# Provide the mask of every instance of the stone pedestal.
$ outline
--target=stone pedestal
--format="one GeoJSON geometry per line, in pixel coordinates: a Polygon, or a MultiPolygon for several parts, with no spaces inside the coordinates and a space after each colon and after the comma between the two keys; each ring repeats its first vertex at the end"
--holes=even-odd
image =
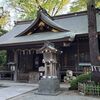
{"type": "Polygon", "coordinates": [[[56,78],[42,78],[39,82],[39,87],[37,93],[37,94],[46,95],[58,95],[60,92],[60,87],[59,80],[56,78]]]}

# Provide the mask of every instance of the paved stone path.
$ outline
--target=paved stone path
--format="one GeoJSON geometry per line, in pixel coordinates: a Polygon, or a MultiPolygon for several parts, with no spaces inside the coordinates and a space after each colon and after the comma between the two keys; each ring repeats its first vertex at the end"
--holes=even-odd
{"type": "Polygon", "coordinates": [[[22,94],[33,90],[37,88],[37,85],[30,84],[22,83],[15,83],[11,81],[0,81],[1,86],[5,86],[3,87],[5,88],[1,87],[0,90],[0,100],[5,100],[9,98],[11,98],[22,94]],[[7,87],[6,88],[6,86],[7,86],[7,87]]]}
{"type": "Polygon", "coordinates": [[[91,97],[81,96],[80,96],[75,93],[68,92],[71,94],[66,93],[68,94],[64,93],[63,93],[57,96],[53,96],[41,95],[35,95],[33,90],[32,92],[31,90],[31,92],[24,94],[14,98],[10,99],[7,100],[100,100],[100,98],[91,97]]]}
{"type": "Polygon", "coordinates": [[[61,87],[61,91],[62,91],[60,95],[55,96],[41,95],[37,95],[33,93],[36,91],[31,91],[29,92],[16,97],[9,99],[7,100],[100,100],[100,97],[96,98],[98,97],[81,96],[82,95],[78,95],[80,94],[76,91],[69,91],[68,89],[69,85],[63,84],[61,84],[60,87],[61,87]]]}
{"type": "Polygon", "coordinates": [[[69,91],[68,88],[69,86],[65,84],[61,84],[62,92],[60,95],[55,96],[39,95],[35,95],[34,93],[36,89],[38,86],[37,84],[33,84],[21,83],[16,83],[12,81],[1,81],[0,79],[0,84],[4,85],[2,86],[7,86],[9,87],[1,88],[0,89],[0,100],[100,100],[100,97],[96,98],[98,97],[90,97],[84,96],[80,96],[77,91],[69,91]]]}

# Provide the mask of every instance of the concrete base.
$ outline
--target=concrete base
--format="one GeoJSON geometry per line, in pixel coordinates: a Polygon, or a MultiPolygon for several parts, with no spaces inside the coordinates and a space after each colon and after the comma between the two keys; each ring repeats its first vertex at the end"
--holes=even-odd
{"type": "Polygon", "coordinates": [[[56,95],[60,94],[60,84],[58,79],[56,78],[42,78],[39,82],[39,87],[37,92],[36,93],[36,94],[43,95],[56,95]]]}

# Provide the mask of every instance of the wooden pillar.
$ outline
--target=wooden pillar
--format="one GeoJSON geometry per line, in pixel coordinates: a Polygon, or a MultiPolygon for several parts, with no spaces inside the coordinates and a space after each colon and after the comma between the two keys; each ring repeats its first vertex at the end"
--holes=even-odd
{"type": "Polygon", "coordinates": [[[95,66],[99,66],[100,65],[100,61],[98,59],[99,55],[98,40],[97,28],[96,19],[96,13],[95,4],[94,0],[88,0],[87,6],[88,14],[88,26],[89,40],[90,55],[91,64],[95,66]]]}
{"type": "Polygon", "coordinates": [[[14,57],[14,53],[13,50],[9,49],[7,51],[7,63],[12,62],[13,62],[14,57]]]}
{"type": "Polygon", "coordinates": [[[17,51],[15,49],[14,54],[14,58],[15,68],[14,77],[14,81],[17,81],[17,74],[18,70],[17,69],[18,65],[18,61],[16,60],[18,60],[17,55],[17,51]]]}
{"type": "Polygon", "coordinates": [[[79,44],[79,40],[77,38],[77,66],[79,63],[80,58],[79,60],[80,53],[79,44]]]}
{"type": "Polygon", "coordinates": [[[64,53],[63,57],[64,61],[64,64],[63,64],[66,68],[67,66],[67,55],[66,48],[65,48],[63,53],[64,53]]]}

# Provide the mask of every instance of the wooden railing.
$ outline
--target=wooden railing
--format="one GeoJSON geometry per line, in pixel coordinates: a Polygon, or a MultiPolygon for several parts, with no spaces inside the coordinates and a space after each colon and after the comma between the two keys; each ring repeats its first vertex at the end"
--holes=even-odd
{"type": "Polygon", "coordinates": [[[29,80],[29,74],[27,73],[18,73],[18,77],[17,75],[18,81],[24,82],[28,82],[29,80]]]}
{"type": "Polygon", "coordinates": [[[81,70],[76,70],[74,66],[64,66],[60,68],[60,73],[66,73],[67,70],[69,70],[73,71],[74,76],[75,75],[79,75],[83,73],[83,71],[81,70]]]}
{"type": "Polygon", "coordinates": [[[14,72],[13,71],[9,71],[3,70],[1,71],[0,72],[0,80],[13,80],[14,72]]]}
{"type": "Polygon", "coordinates": [[[94,84],[82,83],[78,83],[78,91],[85,95],[95,95],[100,96],[100,84],[96,85],[94,84]]]}

